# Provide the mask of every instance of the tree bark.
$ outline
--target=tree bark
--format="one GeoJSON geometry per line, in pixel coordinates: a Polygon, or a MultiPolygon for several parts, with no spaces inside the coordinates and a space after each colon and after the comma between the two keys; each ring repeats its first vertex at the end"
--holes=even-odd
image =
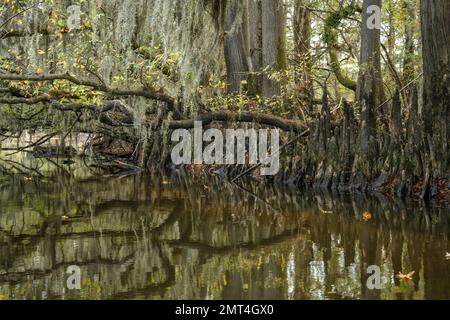
{"type": "Polygon", "coordinates": [[[313,84],[311,72],[312,68],[311,53],[311,26],[310,13],[307,7],[309,0],[295,0],[294,7],[293,25],[295,53],[298,60],[298,67],[296,81],[300,95],[303,96],[308,97],[308,104],[311,111],[313,107],[313,96],[314,98],[313,84]]]}
{"type": "Polygon", "coordinates": [[[251,60],[252,66],[251,75],[249,78],[249,93],[256,95],[260,95],[262,92],[262,76],[261,72],[262,68],[262,21],[261,22],[262,14],[262,4],[260,0],[248,0],[248,18],[249,52],[251,60]]]}
{"type": "Polygon", "coordinates": [[[425,127],[425,143],[428,147],[430,154],[434,175],[449,174],[449,160],[450,116],[449,107],[450,83],[450,1],[446,0],[421,0],[421,20],[423,55],[424,83],[423,96],[423,112],[425,127]]]}
{"type": "Polygon", "coordinates": [[[285,25],[286,15],[284,5],[282,0],[261,0],[262,28],[262,54],[263,70],[268,69],[268,70],[264,72],[262,88],[262,94],[266,97],[270,98],[280,94],[280,86],[278,82],[273,80],[270,76],[271,72],[285,69],[287,64],[286,60],[285,25]]]}
{"type": "Polygon", "coordinates": [[[414,40],[415,38],[415,22],[417,17],[416,14],[416,7],[414,1],[404,0],[403,4],[406,15],[405,34],[404,50],[403,69],[403,83],[406,84],[415,78],[414,60],[415,48],[414,40]]]}
{"type": "Polygon", "coordinates": [[[372,15],[368,10],[369,6],[375,5],[381,8],[382,0],[364,0],[363,5],[361,32],[360,73],[359,74],[357,92],[357,100],[360,104],[361,110],[360,121],[361,119],[360,138],[360,148],[362,152],[368,160],[375,159],[377,155],[376,146],[376,109],[381,103],[383,95],[380,56],[380,30],[377,28],[369,28],[367,22],[372,15]]]}
{"type": "Polygon", "coordinates": [[[224,48],[224,53],[227,70],[228,93],[241,93],[243,81],[247,79],[249,70],[248,66],[246,48],[244,41],[243,6],[242,8],[243,1],[237,0],[227,0],[226,4],[224,22],[225,35],[224,48]]]}

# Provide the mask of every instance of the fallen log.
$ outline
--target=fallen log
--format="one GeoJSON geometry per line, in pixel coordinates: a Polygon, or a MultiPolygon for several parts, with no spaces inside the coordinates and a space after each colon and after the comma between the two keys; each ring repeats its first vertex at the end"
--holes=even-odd
{"type": "Polygon", "coordinates": [[[167,127],[170,129],[189,129],[194,128],[194,121],[201,121],[203,126],[207,125],[213,122],[246,122],[262,124],[272,126],[280,129],[284,131],[291,131],[299,134],[308,128],[304,123],[298,120],[291,120],[271,115],[251,112],[244,112],[240,113],[230,112],[217,112],[211,113],[202,114],[193,119],[185,120],[174,120],[166,122],[167,127]]]}

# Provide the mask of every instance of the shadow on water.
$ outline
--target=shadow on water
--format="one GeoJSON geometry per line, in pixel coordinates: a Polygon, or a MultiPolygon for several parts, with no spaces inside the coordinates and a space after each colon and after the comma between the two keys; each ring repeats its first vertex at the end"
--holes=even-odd
{"type": "Polygon", "coordinates": [[[17,175],[1,180],[0,187],[0,299],[120,299],[124,298],[157,299],[439,299],[450,299],[450,261],[445,258],[450,249],[450,211],[446,208],[420,206],[417,202],[404,202],[381,197],[306,194],[268,186],[246,185],[244,190],[216,177],[186,177],[179,173],[152,176],[140,175],[118,178],[101,178],[77,169],[61,168],[44,177],[17,175]],[[70,290],[66,288],[67,266],[78,265],[82,272],[82,290],[70,290]],[[368,290],[367,285],[367,267],[375,264],[381,268],[381,289],[368,290]],[[399,280],[395,274],[415,271],[411,281],[399,280]]]}

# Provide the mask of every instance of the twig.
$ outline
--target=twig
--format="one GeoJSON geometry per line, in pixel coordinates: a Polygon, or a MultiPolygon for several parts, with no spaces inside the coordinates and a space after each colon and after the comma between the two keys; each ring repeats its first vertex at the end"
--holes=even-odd
{"type": "MultiPolygon", "coordinates": [[[[406,89],[412,84],[418,80],[423,76],[423,72],[421,72],[416,78],[412,80],[398,91],[400,93],[401,93],[406,89]]],[[[391,97],[376,108],[377,110],[379,109],[388,103],[392,100],[394,96],[391,96],[391,97]]]]}
{"type": "Polygon", "coordinates": [[[4,156],[9,156],[22,152],[26,149],[42,144],[54,137],[56,135],[60,133],[58,132],[53,132],[42,137],[35,142],[26,146],[17,148],[0,148],[0,150],[17,150],[14,152],[6,155],[4,156]]]}

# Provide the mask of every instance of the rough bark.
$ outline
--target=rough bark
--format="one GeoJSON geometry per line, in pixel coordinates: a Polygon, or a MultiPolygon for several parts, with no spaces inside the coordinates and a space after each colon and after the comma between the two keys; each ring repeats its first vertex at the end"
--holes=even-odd
{"type": "Polygon", "coordinates": [[[360,68],[357,91],[357,100],[360,104],[361,110],[360,121],[361,119],[360,138],[360,147],[362,154],[366,156],[368,160],[375,159],[377,155],[375,139],[376,139],[376,108],[382,103],[382,82],[380,56],[380,30],[376,28],[371,29],[367,27],[367,22],[371,15],[368,11],[368,6],[375,5],[381,8],[382,0],[364,0],[363,6],[361,30],[361,41],[360,68]]]}
{"type": "Polygon", "coordinates": [[[397,90],[394,95],[392,102],[391,119],[390,123],[391,131],[391,139],[392,137],[394,145],[399,145],[401,141],[402,137],[402,133],[401,112],[401,105],[400,94],[398,90],[397,90]]]}
{"type": "Polygon", "coordinates": [[[284,5],[282,0],[261,0],[262,28],[262,54],[263,70],[268,70],[264,72],[262,88],[262,94],[266,97],[272,97],[280,94],[280,84],[269,76],[274,71],[279,71],[285,69],[287,63],[286,60],[285,25],[286,15],[284,5]]]}
{"type": "Polygon", "coordinates": [[[406,12],[405,35],[404,46],[403,73],[403,80],[404,84],[408,83],[415,78],[414,60],[415,48],[414,40],[415,38],[415,31],[416,9],[414,1],[409,1],[405,0],[403,3],[404,9],[406,12]]]}
{"type": "Polygon", "coordinates": [[[434,175],[449,174],[449,160],[450,116],[449,107],[450,85],[450,1],[446,0],[435,0],[433,1],[421,0],[421,19],[423,54],[424,82],[423,101],[423,113],[425,124],[425,143],[428,147],[430,153],[432,170],[434,175]]]}
{"type": "Polygon", "coordinates": [[[350,172],[353,159],[354,134],[354,118],[353,111],[351,107],[347,101],[344,101],[343,106],[344,116],[342,128],[341,156],[340,158],[342,165],[344,173],[347,178],[345,182],[348,182],[349,176],[348,172],[350,172]]]}
{"type": "Polygon", "coordinates": [[[308,97],[308,103],[311,111],[312,110],[314,93],[313,88],[313,84],[311,72],[312,68],[311,53],[311,28],[310,11],[306,8],[310,0],[295,0],[294,7],[293,26],[294,38],[295,54],[297,59],[298,67],[296,81],[298,87],[298,91],[301,96],[308,97]]]}
{"type": "Polygon", "coordinates": [[[263,62],[262,61],[262,24],[261,17],[262,5],[260,0],[248,0],[248,33],[249,37],[248,41],[249,45],[249,52],[252,65],[251,75],[249,79],[249,92],[254,95],[261,94],[262,90],[262,75],[261,71],[263,62]]]}
{"type": "Polygon", "coordinates": [[[245,43],[243,17],[243,2],[239,0],[227,0],[226,4],[224,22],[225,39],[224,40],[224,53],[227,70],[228,93],[238,93],[242,92],[242,87],[243,81],[247,79],[249,70],[245,43]]]}

